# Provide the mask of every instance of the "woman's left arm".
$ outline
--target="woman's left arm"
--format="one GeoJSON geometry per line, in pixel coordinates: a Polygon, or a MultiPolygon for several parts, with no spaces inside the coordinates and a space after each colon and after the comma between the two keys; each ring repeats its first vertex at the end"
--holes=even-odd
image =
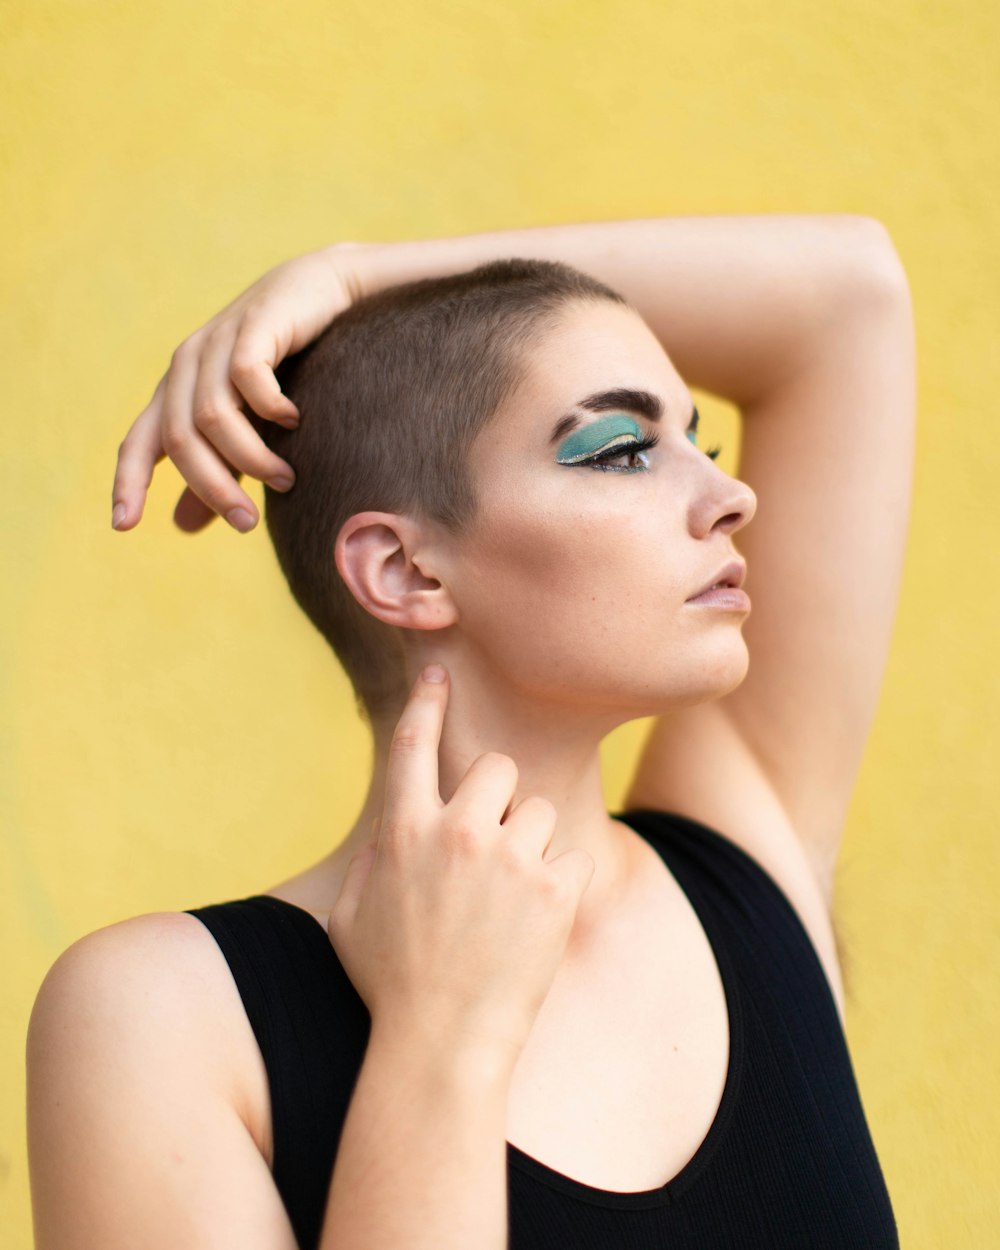
{"type": "Polygon", "coordinates": [[[317,336],[341,309],[367,292],[408,280],[466,270],[491,259],[518,256],[565,261],[595,276],[624,295],[650,325],[686,383],[732,401],[743,415],[741,460],[735,471],[758,495],[758,512],[739,536],[753,608],[743,627],[751,657],[747,678],[724,698],[658,718],[641,760],[628,804],[669,807],[733,832],[748,825],[744,799],[758,782],[762,810],[772,799],[772,818],[761,816],[761,857],[777,823],[788,821],[828,901],[844,820],[881,685],[901,578],[909,511],[915,431],[915,367],[912,311],[905,272],[885,227],[872,218],[848,214],[668,217],[548,226],[417,241],[332,245],[276,267],[181,344],[151,401],[121,443],[112,499],[124,507],[126,530],[138,522],[155,463],[169,454],[189,483],[175,513],[180,528],[195,529],[237,505],[257,511],[237,483],[240,472],[263,477],[287,467],[265,447],[237,403],[275,421],[295,414],[278,390],[272,368],[317,336]]]}
{"type": "Polygon", "coordinates": [[[915,435],[915,351],[912,309],[905,271],[886,228],[863,215],[779,215],[675,217],[549,227],[393,245],[362,257],[361,282],[370,288],[514,255],[562,260],[598,277],[625,296],[650,325],[686,383],[733,401],[743,416],[740,464],[733,471],[755,491],[759,505],[751,523],[737,535],[753,607],[742,628],[751,655],[746,679],[724,698],[656,719],[625,805],[658,807],[691,815],[742,840],[801,899],[809,888],[794,885],[788,829],[804,850],[828,908],[832,906],[834,869],[852,792],[881,688],[901,580],[910,507],[915,435]]]}

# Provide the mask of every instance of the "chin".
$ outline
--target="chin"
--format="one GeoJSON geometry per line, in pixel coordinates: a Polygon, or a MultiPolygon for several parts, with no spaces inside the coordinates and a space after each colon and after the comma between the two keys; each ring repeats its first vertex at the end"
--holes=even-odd
{"type": "Polygon", "coordinates": [[[647,700],[652,693],[654,706],[641,715],[660,715],[682,708],[712,701],[724,697],[743,683],[749,668],[749,651],[741,635],[736,644],[719,648],[708,658],[691,657],[688,663],[680,668],[673,666],[669,672],[663,674],[659,688],[651,691],[647,688],[645,693],[647,700]]]}

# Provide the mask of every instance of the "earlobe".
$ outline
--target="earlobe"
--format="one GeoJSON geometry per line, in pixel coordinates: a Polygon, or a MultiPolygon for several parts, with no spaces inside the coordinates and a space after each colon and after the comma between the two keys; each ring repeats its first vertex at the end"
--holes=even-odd
{"type": "Polygon", "coordinates": [[[449,592],[438,578],[428,575],[421,566],[429,562],[426,552],[426,541],[419,523],[404,515],[382,512],[367,512],[353,515],[341,527],[335,546],[335,561],[339,573],[355,598],[367,612],[387,624],[407,629],[437,629],[452,624],[457,617],[449,592]]]}

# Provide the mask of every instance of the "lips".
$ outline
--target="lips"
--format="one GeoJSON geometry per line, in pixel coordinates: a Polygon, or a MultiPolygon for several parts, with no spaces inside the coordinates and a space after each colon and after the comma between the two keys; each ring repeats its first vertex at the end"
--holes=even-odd
{"type": "Polygon", "coordinates": [[[695,598],[718,585],[738,588],[742,587],[746,572],[746,564],[742,561],[731,561],[713,575],[711,579],[689,598],[695,598]]]}

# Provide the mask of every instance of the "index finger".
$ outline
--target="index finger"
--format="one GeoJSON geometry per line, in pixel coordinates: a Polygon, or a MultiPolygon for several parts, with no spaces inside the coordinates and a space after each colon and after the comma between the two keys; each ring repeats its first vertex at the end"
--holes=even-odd
{"type": "Polygon", "coordinates": [[[446,669],[439,665],[429,665],[420,673],[396,726],[389,749],[380,836],[391,835],[397,827],[408,825],[411,819],[440,806],[438,752],[449,688],[446,669]]]}
{"type": "Polygon", "coordinates": [[[135,420],[119,446],[112,490],[112,524],[115,529],[126,530],[133,528],[141,519],[154,468],[165,456],[160,439],[160,412],[166,380],[165,374],[160,380],[148,405],[135,420]]]}

